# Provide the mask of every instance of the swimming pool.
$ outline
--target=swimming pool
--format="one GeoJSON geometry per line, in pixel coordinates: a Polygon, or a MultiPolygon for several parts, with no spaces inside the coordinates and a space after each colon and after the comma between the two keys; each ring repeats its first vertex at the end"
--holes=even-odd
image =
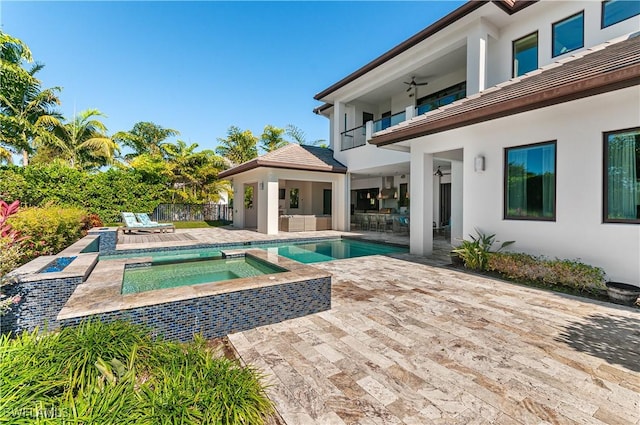
{"type": "Polygon", "coordinates": [[[138,293],[146,291],[222,281],[241,278],[251,277],[282,272],[287,270],[248,256],[243,256],[236,258],[220,258],[204,260],[195,260],[157,264],[127,269],[124,272],[122,288],[122,294],[138,293]]]}
{"type": "Polygon", "coordinates": [[[223,251],[252,248],[266,250],[305,264],[374,255],[382,255],[396,253],[408,253],[408,247],[371,242],[355,239],[344,239],[324,239],[309,241],[288,241],[271,243],[249,244],[220,247],[206,247],[133,253],[125,253],[105,256],[101,256],[100,260],[105,260],[142,257],[151,257],[154,263],[171,262],[201,258],[202,259],[220,257],[223,251]]]}

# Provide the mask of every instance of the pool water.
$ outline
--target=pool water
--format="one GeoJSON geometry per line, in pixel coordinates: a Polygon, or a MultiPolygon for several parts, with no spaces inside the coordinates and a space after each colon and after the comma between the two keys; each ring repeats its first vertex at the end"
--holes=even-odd
{"type": "Polygon", "coordinates": [[[224,259],[220,258],[214,259],[158,264],[130,269],[125,269],[124,273],[122,289],[123,294],[137,293],[146,291],[228,280],[282,272],[286,270],[277,266],[266,263],[251,257],[239,257],[241,258],[224,259]]]}
{"type": "Polygon", "coordinates": [[[39,272],[41,273],[46,273],[59,272],[64,270],[71,262],[77,258],[75,255],[71,257],[61,257],[57,258],[51,263],[39,272]]]}
{"type": "Polygon", "coordinates": [[[106,260],[139,257],[152,257],[154,263],[165,262],[172,262],[199,258],[204,259],[221,256],[221,251],[241,249],[264,249],[305,264],[374,255],[381,255],[395,253],[407,253],[409,248],[352,239],[332,239],[315,241],[299,242],[291,241],[267,244],[247,245],[240,245],[221,248],[205,248],[161,251],[132,254],[120,254],[101,257],[101,261],[106,260]]]}
{"type": "Polygon", "coordinates": [[[348,239],[342,239],[338,240],[330,240],[292,244],[282,246],[265,248],[269,251],[277,254],[305,264],[329,261],[375,255],[408,252],[407,248],[395,246],[348,239]]]}

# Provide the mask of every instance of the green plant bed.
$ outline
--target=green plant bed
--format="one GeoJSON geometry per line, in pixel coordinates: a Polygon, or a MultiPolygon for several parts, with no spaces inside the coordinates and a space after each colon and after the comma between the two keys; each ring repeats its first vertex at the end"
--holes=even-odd
{"type": "Polygon", "coordinates": [[[198,337],[190,344],[179,344],[152,338],[143,328],[124,322],[105,324],[96,321],[48,334],[24,333],[12,339],[5,335],[0,340],[0,423],[31,424],[36,418],[51,417],[52,423],[153,424],[265,424],[274,410],[262,383],[263,375],[251,366],[242,366],[238,361],[213,352],[207,346],[207,342],[198,337]]]}

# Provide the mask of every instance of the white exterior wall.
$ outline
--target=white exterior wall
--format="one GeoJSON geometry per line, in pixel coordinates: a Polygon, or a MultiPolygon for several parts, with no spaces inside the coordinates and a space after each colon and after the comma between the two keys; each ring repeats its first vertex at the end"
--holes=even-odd
{"type": "MultiPolygon", "coordinates": [[[[421,167],[425,155],[464,146],[463,176],[463,235],[469,235],[476,226],[486,232],[496,233],[499,240],[516,240],[510,250],[576,260],[603,268],[611,280],[640,284],[640,225],[603,223],[603,132],[640,126],[640,88],[634,87],[532,111],[412,140],[412,171],[421,167]],[[556,222],[503,220],[504,148],[548,141],[557,140],[556,191],[556,222]],[[477,155],[485,155],[485,172],[475,172],[473,161],[477,155]]],[[[413,234],[416,217],[424,216],[425,226],[432,223],[419,204],[412,202],[418,191],[412,189],[411,196],[412,227],[411,249],[416,251],[423,246],[424,236],[413,234]]],[[[412,182],[413,189],[422,182],[412,182]]]]}
{"type": "Polygon", "coordinates": [[[510,79],[512,75],[512,42],[538,30],[538,66],[541,67],[568,57],[584,49],[598,45],[617,37],[640,30],[640,16],[636,16],[601,30],[601,1],[545,1],[526,8],[510,17],[509,24],[501,28],[499,38],[490,44],[490,72],[488,76],[488,87],[510,79]],[[584,10],[584,48],[575,50],[559,56],[552,57],[552,24],[577,13],[584,10]]]}
{"type": "Polygon", "coordinates": [[[409,154],[405,152],[381,149],[369,144],[363,146],[343,151],[334,151],[334,158],[348,167],[350,173],[355,173],[364,170],[385,165],[400,163],[407,163],[409,160],[409,154]]]}

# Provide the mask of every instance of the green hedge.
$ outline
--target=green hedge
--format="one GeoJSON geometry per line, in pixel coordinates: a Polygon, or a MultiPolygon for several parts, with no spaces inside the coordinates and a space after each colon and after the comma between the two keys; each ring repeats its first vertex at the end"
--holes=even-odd
{"type": "Polygon", "coordinates": [[[82,208],[88,212],[97,214],[105,222],[120,222],[120,211],[152,212],[158,204],[168,198],[167,188],[162,182],[148,183],[139,172],[132,169],[110,169],[104,172],[90,173],[77,170],[61,164],[54,163],[42,165],[31,165],[27,167],[10,166],[0,168],[0,197],[8,202],[19,199],[22,205],[35,206],[42,206],[52,203],[63,206],[82,208]]]}

